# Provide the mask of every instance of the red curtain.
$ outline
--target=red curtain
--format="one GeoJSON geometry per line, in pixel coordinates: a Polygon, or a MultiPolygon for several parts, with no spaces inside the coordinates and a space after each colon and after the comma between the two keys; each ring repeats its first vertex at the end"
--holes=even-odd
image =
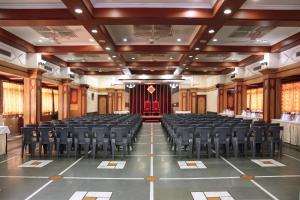
{"type": "Polygon", "coordinates": [[[143,114],[144,106],[144,102],[148,100],[151,102],[151,108],[153,104],[153,101],[157,100],[159,102],[160,108],[160,113],[162,114],[166,114],[171,113],[171,88],[166,84],[155,84],[151,85],[155,88],[155,90],[151,95],[147,90],[150,85],[140,84],[131,89],[129,89],[130,97],[129,108],[130,106],[130,113],[136,113],[143,114]]]}

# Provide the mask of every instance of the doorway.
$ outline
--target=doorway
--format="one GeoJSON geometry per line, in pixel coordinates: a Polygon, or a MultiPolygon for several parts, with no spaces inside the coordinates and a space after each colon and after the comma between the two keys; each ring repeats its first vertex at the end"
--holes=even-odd
{"type": "Polygon", "coordinates": [[[197,113],[200,114],[205,114],[206,112],[206,95],[197,95],[197,113]]]}
{"type": "Polygon", "coordinates": [[[98,113],[101,114],[107,114],[108,112],[108,99],[107,95],[98,95],[98,113]]]}

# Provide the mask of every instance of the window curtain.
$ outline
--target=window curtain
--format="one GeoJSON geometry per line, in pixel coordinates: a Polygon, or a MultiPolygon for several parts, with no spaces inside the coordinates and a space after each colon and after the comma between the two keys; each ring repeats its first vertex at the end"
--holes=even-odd
{"type": "Polygon", "coordinates": [[[54,111],[57,112],[58,112],[58,90],[53,90],[54,105],[54,111]]]}
{"type": "Polygon", "coordinates": [[[42,88],[42,113],[52,113],[53,111],[56,112],[58,111],[58,90],[47,88],[42,88]]]}
{"type": "Polygon", "coordinates": [[[248,108],[253,112],[262,112],[263,110],[263,88],[256,88],[254,89],[248,89],[247,92],[247,108],[248,108]]]}
{"type": "Polygon", "coordinates": [[[282,97],[281,95],[282,104],[281,106],[282,112],[300,112],[300,82],[294,82],[296,83],[292,83],[284,84],[282,86],[282,97]]]}
{"type": "Polygon", "coordinates": [[[7,82],[3,82],[3,114],[23,114],[23,94],[24,96],[23,89],[23,85],[12,83],[7,82]]]}

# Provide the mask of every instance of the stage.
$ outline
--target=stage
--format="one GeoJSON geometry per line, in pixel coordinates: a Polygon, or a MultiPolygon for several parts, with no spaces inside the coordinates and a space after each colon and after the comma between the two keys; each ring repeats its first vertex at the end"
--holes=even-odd
{"type": "Polygon", "coordinates": [[[144,115],[142,116],[143,122],[161,122],[162,115],[144,115]]]}

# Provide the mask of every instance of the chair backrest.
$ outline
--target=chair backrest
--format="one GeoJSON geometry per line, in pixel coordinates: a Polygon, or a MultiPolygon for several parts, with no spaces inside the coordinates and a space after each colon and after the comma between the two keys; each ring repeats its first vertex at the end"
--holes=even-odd
{"type": "Polygon", "coordinates": [[[234,127],[232,132],[233,134],[233,136],[237,137],[238,141],[239,141],[243,142],[244,140],[248,135],[249,127],[245,126],[237,126],[235,127],[234,127]]]}
{"type": "Polygon", "coordinates": [[[175,132],[177,137],[181,137],[182,143],[183,144],[184,144],[188,143],[189,139],[193,139],[194,131],[195,130],[194,127],[179,127],[175,130],[177,131],[175,132]]]}
{"type": "Polygon", "coordinates": [[[55,127],[55,132],[57,137],[60,138],[60,143],[62,144],[66,144],[67,142],[68,135],[69,131],[69,128],[67,127],[57,127],[56,129],[55,127]]]}
{"type": "Polygon", "coordinates": [[[147,101],[144,102],[144,109],[151,109],[151,102],[147,100],[147,101]]]}
{"type": "Polygon", "coordinates": [[[228,127],[224,126],[219,126],[221,127],[215,127],[213,131],[215,136],[219,138],[219,142],[222,143],[224,143],[228,137],[231,137],[230,131],[230,127],[226,126],[228,127]]]}
{"type": "Polygon", "coordinates": [[[206,143],[211,136],[212,128],[213,127],[196,127],[194,135],[195,138],[200,138],[202,143],[206,143]]]}
{"type": "Polygon", "coordinates": [[[254,133],[256,143],[257,142],[262,142],[264,140],[265,136],[264,133],[265,135],[265,128],[266,130],[265,126],[263,126],[253,125],[251,128],[251,129],[254,133]]]}
{"type": "Polygon", "coordinates": [[[38,126],[35,124],[27,124],[26,127],[30,128],[34,128],[34,130],[38,130],[37,129],[38,126]]]}
{"type": "Polygon", "coordinates": [[[43,143],[49,143],[50,134],[52,134],[53,128],[51,127],[39,127],[38,130],[40,134],[40,141],[43,143]]]}
{"type": "Polygon", "coordinates": [[[280,131],[283,130],[283,127],[277,126],[270,126],[268,129],[268,133],[270,133],[271,138],[272,136],[273,141],[280,141],[281,139],[280,131]]]}
{"type": "Polygon", "coordinates": [[[73,130],[75,134],[75,138],[77,138],[79,144],[82,143],[86,142],[85,141],[85,137],[86,138],[89,132],[89,129],[86,127],[74,127],[74,129],[73,130]]]}
{"type": "Polygon", "coordinates": [[[115,139],[116,143],[116,144],[121,143],[122,143],[123,139],[123,138],[127,138],[128,135],[130,130],[121,126],[115,126],[117,127],[112,127],[111,130],[111,139],[115,139]]]}
{"type": "Polygon", "coordinates": [[[94,127],[92,128],[92,132],[94,135],[96,139],[96,141],[103,141],[104,138],[109,138],[109,130],[107,126],[100,126],[102,127],[98,126],[100,127],[94,127]]]}
{"type": "Polygon", "coordinates": [[[159,101],[155,100],[154,102],[153,100],[153,109],[159,109],[159,101]]]}
{"type": "Polygon", "coordinates": [[[21,131],[23,135],[23,140],[25,143],[29,143],[32,142],[33,138],[33,132],[36,130],[32,127],[23,127],[22,126],[21,131]]]}

